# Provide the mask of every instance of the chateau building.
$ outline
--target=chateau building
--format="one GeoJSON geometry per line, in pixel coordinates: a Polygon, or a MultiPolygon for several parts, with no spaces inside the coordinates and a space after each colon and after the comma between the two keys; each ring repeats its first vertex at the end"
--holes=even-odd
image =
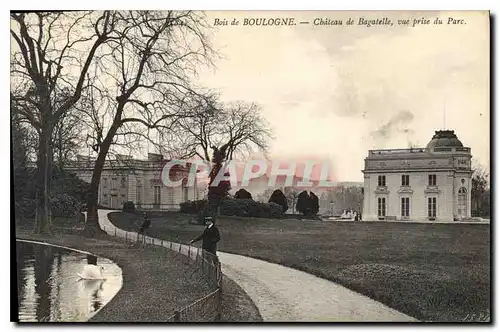
{"type": "Polygon", "coordinates": [[[449,221],[471,218],[471,150],[463,145],[452,130],[442,130],[436,132],[425,148],[370,150],[365,160],[364,177],[364,196],[362,218],[367,221],[382,220],[449,221]]]}
{"type": "MultiPolygon", "coordinates": [[[[176,165],[170,170],[170,181],[177,181],[182,180],[182,186],[168,187],[162,182],[162,172],[165,165],[168,161],[161,155],[149,153],[147,160],[140,160],[120,155],[116,160],[107,160],[101,175],[98,198],[99,205],[120,210],[126,201],[133,201],[138,208],[156,210],[178,210],[180,203],[190,200],[197,200],[199,195],[196,179],[193,186],[188,186],[188,177],[191,165],[184,167],[176,165]]],[[[79,156],[78,160],[66,169],[77,174],[78,177],[87,182],[91,182],[94,161],[85,156],[79,156]]]]}

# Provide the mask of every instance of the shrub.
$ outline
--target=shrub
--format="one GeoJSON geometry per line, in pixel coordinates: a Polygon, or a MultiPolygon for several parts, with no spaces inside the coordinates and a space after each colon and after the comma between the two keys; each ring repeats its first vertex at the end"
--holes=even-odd
{"type": "MultiPolygon", "coordinates": [[[[280,205],[273,203],[265,203],[257,202],[251,199],[225,199],[221,202],[220,209],[221,215],[230,216],[249,217],[272,218],[280,218],[283,212],[280,205]]],[[[180,212],[191,214],[198,214],[202,221],[203,214],[208,206],[208,202],[204,199],[199,201],[189,201],[180,204],[180,212]]]]}
{"type": "Polygon", "coordinates": [[[16,219],[27,218],[31,218],[35,217],[35,213],[36,203],[34,199],[24,198],[22,198],[16,201],[15,202],[15,207],[16,219]]]}
{"type": "Polygon", "coordinates": [[[180,211],[181,213],[194,214],[201,214],[204,210],[207,205],[207,200],[199,200],[197,201],[190,201],[184,202],[180,204],[180,211]]]}
{"type": "Polygon", "coordinates": [[[310,204],[311,212],[314,216],[315,215],[318,213],[319,209],[319,199],[317,195],[315,195],[311,190],[310,195],[310,204]]]}
{"type": "Polygon", "coordinates": [[[127,202],[124,202],[122,211],[125,212],[130,213],[134,213],[135,211],[135,206],[134,202],[130,201],[125,201],[127,202]]]}
{"type": "Polygon", "coordinates": [[[246,190],[242,188],[235,193],[234,198],[237,199],[252,199],[252,197],[251,193],[246,190]]]}
{"type": "Polygon", "coordinates": [[[280,205],[284,214],[288,209],[288,205],[286,196],[285,196],[281,190],[278,189],[274,191],[269,199],[269,203],[274,203],[280,205]]]}
{"type": "Polygon", "coordinates": [[[72,217],[78,215],[82,209],[82,202],[74,197],[67,194],[57,194],[50,197],[50,200],[52,216],[57,217],[72,217]]]}
{"type": "Polygon", "coordinates": [[[251,199],[227,199],[222,202],[221,207],[221,215],[232,216],[249,217],[272,218],[280,218],[283,212],[281,206],[277,204],[273,203],[265,203],[257,202],[251,199]]]}
{"type": "Polygon", "coordinates": [[[296,207],[297,211],[298,211],[304,215],[310,215],[311,213],[311,200],[309,195],[307,191],[303,191],[298,195],[297,200],[296,207]]]}

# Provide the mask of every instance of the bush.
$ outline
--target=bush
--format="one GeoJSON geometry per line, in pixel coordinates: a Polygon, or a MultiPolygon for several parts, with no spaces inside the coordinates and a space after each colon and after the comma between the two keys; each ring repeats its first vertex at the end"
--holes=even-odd
{"type": "MultiPolygon", "coordinates": [[[[83,206],[83,202],[72,196],[67,194],[56,194],[49,197],[49,202],[51,206],[51,215],[54,217],[73,217],[79,215],[82,210],[83,206]]],[[[22,199],[15,202],[15,211],[17,219],[22,218],[34,218],[36,213],[36,201],[33,199],[22,199]]]]}
{"type": "Polygon", "coordinates": [[[281,190],[278,189],[274,191],[269,199],[269,203],[274,203],[280,205],[284,214],[288,209],[288,205],[286,196],[285,196],[281,190]]]}
{"type": "Polygon", "coordinates": [[[199,214],[203,212],[208,203],[207,200],[199,200],[197,201],[190,201],[184,202],[180,204],[180,211],[181,213],[194,214],[199,214]]]}
{"type": "Polygon", "coordinates": [[[76,198],[67,194],[57,194],[50,197],[51,211],[52,216],[57,217],[72,217],[78,215],[82,209],[82,202],[76,198]]]}
{"type": "MultiPolygon", "coordinates": [[[[221,215],[230,216],[249,217],[272,218],[280,218],[283,212],[280,205],[273,203],[265,203],[257,202],[251,199],[224,199],[221,204],[220,209],[221,215]]],[[[206,207],[208,207],[208,202],[204,199],[199,201],[189,201],[180,204],[180,212],[185,213],[202,215],[206,207]]]]}
{"type": "Polygon", "coordinates": [[[130,213],[134,213],[135,211],[135,206],[134,202],[130,201],[125,201],[127,202],[124,202],[122,211],[125,212],[130,213]]]}
{"type": "Polygon", "coordinates": [[[36,203],[34,199],[22,198],[16,201],[15,202],[15,209],[16,219],[27,218],[34,218],[35,216],[35,211],[36,203]]]}
{"type": "Polygon", "coordinates": [[[303,214],[304,215],[310,215],[311,213],[311,200],[309,195],[307,191],[303,191],[298,195],[297,200],[296,207],[297,211],[303,214]]]}
{"type": "Polygon", "coordinates": [[[234,198],[237,199],[252,199],[252,197],[251,193],[242,188],[235,193],[234,198]]]}
{"type": "Polygon", "coordinates": [[[310,204],[311,212],[314,216],[315,215],[319,212],[319,199],[317,195],[315,195],[311,190],[310,195],[310,204]]]}
{"type": "Polygon", "coordinates": [[[265,203],[257,202],[251,199],[227,199],[222,202],[220,209],[221,215],[232,216],[248,217],[271,218],[280,218],[283,212],[281,206],[277,204],[273,203],[265,203]]]}

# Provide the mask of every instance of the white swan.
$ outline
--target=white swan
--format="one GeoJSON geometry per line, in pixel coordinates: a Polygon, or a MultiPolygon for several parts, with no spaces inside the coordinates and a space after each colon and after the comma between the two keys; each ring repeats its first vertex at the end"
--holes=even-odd
{"type": "Polygon", "coordinates": [[[105,280],[105,279],[102,275],[102,271],[104,271],[104,267],[102,266],[98,267],[97,265],[87,265],[85,266],[84,267],[83,272],[78,274],[79,279],[94,280],[105,280]]]}

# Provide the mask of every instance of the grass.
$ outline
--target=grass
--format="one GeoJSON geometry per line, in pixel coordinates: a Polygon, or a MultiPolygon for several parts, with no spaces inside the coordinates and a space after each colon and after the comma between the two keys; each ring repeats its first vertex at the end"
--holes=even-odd
{"type": "Polygon", "coordinates": [[[222,309],[221,322],[262,322],[262,318],[257,308],[250,298],[239,285],[227,277],[223,276],[222,285],[222,309]]]}
{"type": "MultiPolygon", "coordinates": [[[[78,215],[71,217],[65,217],[53,216],[51,219],[51,228],[55,231],[63,229],[70,229],[74,227],[83,227],[85,222],[85,218],[83,214],[79,213],[78,215]]],[[[16,228],[27,230],[33,230],[35,225],[35,218],[21,218],[15,221],[16,225],[16,228]]]]}
{"type": "MultiPolygon", "coordinates": [[[[258,258],[308,272],[343,285],[420,320],[445,322],[484,321],[484,317],[489,317],[490,303],[490,225],[391,223],[373,222],[367,223],[287,220],[223,217],[217,221],[221,234],[219,250],[258,258]]],[[[159,217],[153,217],[149,235],[165,239],[177,239],[185,243],[202,232],[204,226],[192,225],[197,217],[173,212],[159,217]]],[[[110,219],[119,227],[126,229],[136,229],[138,216],[118,212],[110,214],[110,219]]]]}

